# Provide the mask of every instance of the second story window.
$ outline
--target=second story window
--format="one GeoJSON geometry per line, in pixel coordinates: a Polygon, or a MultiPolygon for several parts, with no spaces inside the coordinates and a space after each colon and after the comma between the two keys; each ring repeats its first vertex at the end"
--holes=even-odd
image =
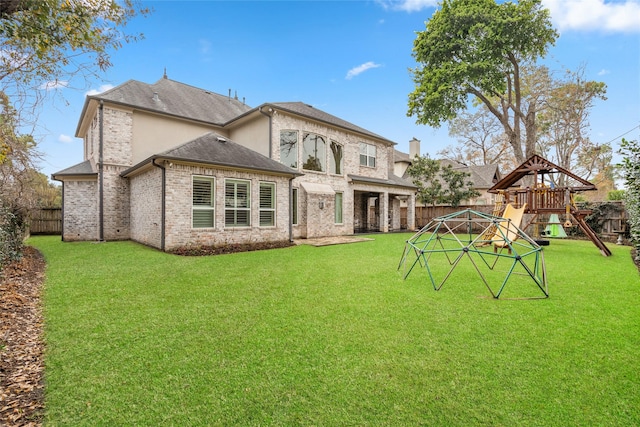
{"type": "Polygon", "coordinates": [[[330,143],[330,157],[329,172],[333,174],[342,175],[343,171],[343,146],[336,142],[332,140],[330,143]]]}
{"type": "Polygon", "coordinates": [[[360,145],[360,165],[365,166],[372,167],[376,167],[376,146],[374,145],[361,142],[360,145]]]}
{"type": "Polygon", "coordinates": [[[326,169],[326,141],[322,136],[311,133],[305,133],[303,137],[303,169],[313,171],[324,172],[326,169]]]}
{"type": "Polygon", "coordinates": [[[297,169],[298,165],[298,132],[290,130],[285,130],[280,132],[280,162],[287,166],[292,168],[297,169]]]}

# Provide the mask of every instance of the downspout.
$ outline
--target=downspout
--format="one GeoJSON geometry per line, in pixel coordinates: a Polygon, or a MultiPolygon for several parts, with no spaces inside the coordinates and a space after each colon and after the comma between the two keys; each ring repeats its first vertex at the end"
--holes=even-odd
{"type": "Polygon", "coordinates": [[[293,177],[289,179],[289,224],[288,228],[289,236],[289,241],[293,243],[293,221],[292,223],[293,216],[292,218],[293,212],[293,180],[295,179],[295,175],[293,177]]]}
{"type": "Polygon", "coordinates": [[[61,225],[61,241],[65,242],[64,241],[64,222],[65,206],[64,202],[65,196],[64,197],[65,189],[64,181],[62,181],[62,197],[61,204],[62,202],[61,215],[61,220],[62,218],[61,225]]]}
{"type": "Polygon", "coordinates": [[[104,241],[104,180],[103,175],[104,171],[103,162],[103,148],[104,128],[103,124],[104,114],[104,105],[101,99],[99,109],[99,122],[100,120],[99,129],[99,163],[98,161],[99,169],[99,241],[104,241]]]}
{"type": "Polygon", "coordinates": [[[156,163],[155,157],[152,161],[152,165],[161,169],[162,178],[161,181],[161,226],[160,249],[165,252],[165,228],[166,206],[166,169],[163,165],[156,163]]]}
{"type": "Polygon", "coordinates": [[[273,154],[272,145],[272,115],[266,113],[262,111],[262,107],[260,107],[258,111],[265,116],[269,118],[269,128],[268,133],[269,137],[268,144],[269,149],[268,153],[268,157],[272,159],[272,152],[273,154]]]}

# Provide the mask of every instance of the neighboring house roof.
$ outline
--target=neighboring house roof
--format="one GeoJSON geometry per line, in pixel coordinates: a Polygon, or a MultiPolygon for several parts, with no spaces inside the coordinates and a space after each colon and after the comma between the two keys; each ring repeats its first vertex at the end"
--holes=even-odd
{"type": "MultiPolygon", "coordinates": [[[[473,183],[473,188],[478,189],[487,189],[493,186],[501,176],[498,164],[480,165],[470,165],[470,166],[448,159],[439,160],[441,166],[451,165],[454,170],[469,173],[469,178],[473,183]]],[[[411,162],[408,154],[395,150],[394,155],[394,162],[411,162]]],[[[405,171],[403,178],[410,181],[414,179],[405,171]]]]}
{"type": "Polygon", "coordinates": [[[232,97],[219,94],[172,80],[165,77],[152,84],[149,84],[134,80],[130,80],[116,87],[96,95],[87,96],[76,132],[77,135],[89,104],[91,100],[103,101],[144,110],[211,124],[221,126],[252,109],[248,106],[232,97]]]}
{"type": "Polygon", "coordinates": [[[60,171],[52,174],[52,178],[55,180],[60,180],[59,178],[69,177],[90,176],[97,176],[97,171],[94,166],[90,160],[87,160],[80,163],[60,171]]]}
{"type": "Polygon", "coordinates": [[[278,162],[224,137],[214,132],[210,132],[189,142],[183,144],[177,147],[152,156],[132,167],[122,172],[121,176],[125,177],[158,159],[178,161],[216,166],[227,168],[257,171],[278,175],[298,176],[302,174],[278,162]]]}
{"type": "Polygon", "coordinates": [[[330,125],[336,127],[378,139],[389,144],[395,145],[396,143],[390,140],[347,121],[318,109],[302,102],[279,102],[275,103],[266,103],[257,108],[262,109],[270,107],[301,116],[330,125]]]}
{"type": "Polygon", "coordinates": [[[389,174],[389,179],[374,178],[349,174],[348,176],[352,181],[356,182],[360,182],[370,184],[374,184],[387,186],[402,187],[413,189],[417,188],[414,184],[404,179],[393,174],[389,174]]]}
{"type": "Polygon", "coordinates": [[[457,170],[464,171],[470,174],[470,179],[474,184],[474,188],[482,188],[487,189],[493,186],[500,178],[499,168],[497,164],[490,164],[488,165],[482,165],[478,166],[476,165],[466,166],[459,168],[454,168],[457,170]]]}
{"type": "Polygon", "coordinates": [[[398,150],[394,149],[394,162],[404,162],[411,163],[411,159],[409,154],[407,153],[402,152],[398,150]]]}

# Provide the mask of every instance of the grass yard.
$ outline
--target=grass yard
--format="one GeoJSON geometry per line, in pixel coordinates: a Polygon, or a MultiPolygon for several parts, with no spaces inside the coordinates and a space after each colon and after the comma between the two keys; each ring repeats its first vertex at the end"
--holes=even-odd
{"type": "Polygon", "coordinates": [[[46,349],[46,426],[119,425],[222,425],[387,426],[640,425],[640,277],[630,258],[630,248],[609,245],[615,255],[606,259],[590,242],[554,240],[545,252],[550,298],[533,300],[494,300],[467,264],[436,293],[423,271],[413,271],[405,282],[396,270],[408,234],[373,235],[374,241],[326,247],[307,246],[206,257],[172,256],[131,242],[91,243],[61,243],[58,237],[34,237],[28,242],[44,253],[48,264],[44,298],[46,349]]]}

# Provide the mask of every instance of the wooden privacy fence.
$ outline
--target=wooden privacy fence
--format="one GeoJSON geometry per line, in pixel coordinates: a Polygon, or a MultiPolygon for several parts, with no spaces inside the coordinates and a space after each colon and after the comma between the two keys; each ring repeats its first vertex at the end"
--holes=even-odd
{"type": "Polygon", "coordinates": [[[62,208],[43,208],[33,212],[30,224],[30,235],[60,235],[62,232],[62,208]]]}
{"type": "Polygon", "coordinates": [[[483,213],[492,214],[494,207],[493,205],[462,205],[457,207],[445,206],[417,206],[415,210],[415,214],[416,228],[421,228],[428,224],[433,218],[451,214],[469,208],[483,213]]]}
{"type": "MultiPolygon", "coordinates": [[[[610,205],[610,208],[594,220],[597,224],[591,225],[594,229],[604,240],[612,242],[617,240],[621,234],[628,235],[628,230],[626,226],[628,216],[622,202],[596,202],[586,206],[590,210],[597,209],[599,205],[610,205]]],[[[462,205],[457,207],[445,206],[417,206],[415,212],[416,229],[420,229],[426,225],[434,218],[451,214],[468,208],[477,211],[489,214],[493,213],[494,205],[462,205]]],[[[568,235],[579,236],[583,233],[575,226],[567,230],[568,235]]],[[[553,194],[559,204],[564,200],[564,194],[553,194]]],[[[529,230],[527,231],[535,234],[535,230],[529,230]]],[[[406,220],[406,210],[405,212],[405,222],[406,220]]]]}

